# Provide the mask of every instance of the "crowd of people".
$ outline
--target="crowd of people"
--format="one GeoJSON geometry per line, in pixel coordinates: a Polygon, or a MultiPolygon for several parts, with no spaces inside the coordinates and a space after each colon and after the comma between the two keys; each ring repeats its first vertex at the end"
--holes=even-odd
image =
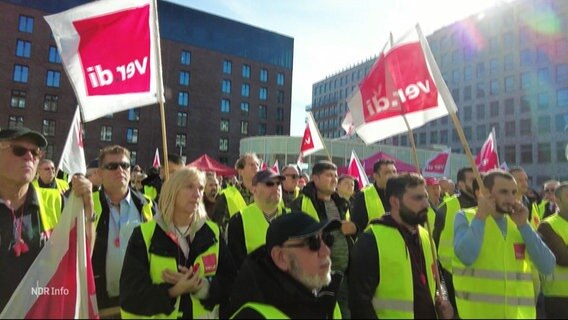
{"type": "Polygon", "coordinates": [[[43,156],[47,141],[43,135],[27,128],[0,129],[0,311],[4,308],[33,262],[47,242],[68,197],[81,197],[85,204],[88,241],[92,244],[92,261],[98,307],[102,317],[143,318],[428,318],[450,319],[465,318],[566,318],[568,297],[568,183],[551,180],[544,183],[542,198],[530,190],[526,172],[520,167],[490,170],[477,180],[471,167],[460,168],[455,183],[449,178],[424,177],[416,173],[399,173],[393,160],[379,160],[373,167],[372,185],[360,188],[355,177],[338,174],[336,165],[330,161],[320,161],[311,165],[311,176],[307,176],[294,165],[287,165],[278,172],[260,169],[260,159],[253,153],[242,154],[235,165],[237,177],[221,177],[186,166],[178,155],[168,156],[168,175],[158,167],[145,171],[138,165],[132,166],[128,149],[117,145],[102,148],[98,158],[90,162],[86,172],[73,175],[70,183],[57,177],[54,163],[43,156]]]}

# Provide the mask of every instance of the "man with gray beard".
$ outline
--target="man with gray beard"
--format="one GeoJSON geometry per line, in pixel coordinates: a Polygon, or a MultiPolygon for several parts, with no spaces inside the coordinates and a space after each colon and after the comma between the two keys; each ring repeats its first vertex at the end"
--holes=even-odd
{"type": "Polygon", "coordinates": [[[278,217],[271,223],[266,236],[266,244],[251,253],[244,262],[233,286],[233,292],[230,299],[229,314],[233,314],[233,318],[239,319],[280,318],[299,319],[303,318],[322,319],[336,318],[341,316],[335,297],[341,281],[341,275],[332,273],[331,268],[330,248],[333,244],[333,237],[329,232],[340,228],[341,224],[338,220],[327,220],[321,223],[303,212],[293,212],[278,217]]]}

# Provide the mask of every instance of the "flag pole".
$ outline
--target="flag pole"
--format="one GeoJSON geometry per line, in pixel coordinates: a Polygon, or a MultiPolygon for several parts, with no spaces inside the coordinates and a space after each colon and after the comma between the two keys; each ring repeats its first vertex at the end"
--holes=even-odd
{"type": "Polygon", "coordinates": [[[316,125],[317,132],[319,137],[322,142],[323,147],[325,151],[329,161],[332,161],[332,159],[328,150],[326,146],[326,144],[319,131],[319,128],[317,128],[317,125],[313,116],[312,111],[308,112],[308,116],[311,118],[312,122],[312,123],[316,125]]]}

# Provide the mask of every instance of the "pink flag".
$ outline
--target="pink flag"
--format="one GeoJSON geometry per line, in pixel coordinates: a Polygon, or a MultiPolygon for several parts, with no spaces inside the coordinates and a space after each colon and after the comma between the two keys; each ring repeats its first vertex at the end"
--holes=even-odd
{"type": "Polygon", "coordinates": [[[448,166],[448,161],[449,163],[451,149],[446,149],[436,154],[431,158],[427,162],[421,174],[425,177],[440,177],[447,176],[448,166]]]}
{"type": "Polygon", "coordinates": [[[261,166],[260,170],[267,170],[268,168],[267,163],[263,161],[261,165],[261,166]]]}
{"type": "Polygon", "coordinates": [[[475,162],[480,172],[483,173],[496,168],[499,168],[499,162],[496,143],[494,130],[492,130],[489,135],[487,139],[484,143],[480,151],[475,158],[475,162]]]}
{"type": "Polygon", "coordinates": [[[156,148],[155,155],[153,161],[153,165],[151,165],[155,168],[159,168],[161,166],[159,152],[158,148],[156,148]]]}
{"type": "Polygon", "coordinates": [[[402,115],[405,115],[411,129],[421,126],[430,121],[448,115],[448,108],[455,108],[455,106],[426,41],[418,26],[393,43],[388,42],[369,73],[361,82],[348,101],[350,111],[357,134],[368,144],[408,131],[402,115]]]}
{"type": "Polygon", "coordinates": [[[356,178],[359,184],[359,188],[362,188],[368,185],[369,185],[369,181],[364,169],[361,164],[359,159],[354,150],[352,150],[351,156],[348,168],[348,175],[352,176],[356,178]]]}
{"type": "Polygon", "coordinates": [[[65,172],[69,175],[69,182],[75,173],[86,173],[86,164],[83,143],[83,136],[81,124],[80,111],[79,107],[77,107],[71,125],[64,148],[63,150],[58,168],[65,172]]]}
{"type": "Polygon", "coordinates": [[[320,134],[314,119],[311,112],[308,112],[308,119],[305,131],[303,137],[300,152],[301,157],[304,157],[324,149],[324,145],[320,134]]]}
{"type": "Polygon", "coordinates": [[[164,100],[159,53],[159,39],[157,15],[152,0],[100,0],[81,5],[63,12],[45,17],[52,30],[64,66],[83,112],[85,121],[90,121],[115,112],[156,103],[164,100]]]}
{"type": "Polygon", "coordinates": [[[41,251],[16,289],[11,298],[0,315],[2,319],[9,318],[20,319],[37,318],[45,319],[82,318],[99,319],[96,297],[96,292],[89,250],[85,234],[85,221],[82,198],[71,195],[49,240],[41,251]]]}
{"type": "Polygon", "coordinates": [[[278,174],[280,174],[278,162],[278,160],[276,159],[274,164],[273,165],[271,169],[272,171],[278,174]]]}

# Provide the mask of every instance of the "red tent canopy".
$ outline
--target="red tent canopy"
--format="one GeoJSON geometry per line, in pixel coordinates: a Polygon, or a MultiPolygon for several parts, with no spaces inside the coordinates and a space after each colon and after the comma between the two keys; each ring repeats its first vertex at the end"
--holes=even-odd
{"type": "Polygon", "coordinates": [[[206,154],[204,154],[192,162],[187,164],[186,166],[191,167],[195,167],[203,171],[215,172],[217,175],[224,176],[233,176],[237,174],[235,169],[231,167],[225,165],[212,158],[206,154]]]}
{"type": "MultiPolygon", "coordinates": [[[[364,168],[367,175],[372,177],[373,171],[373,167],[375,163],[379,160],[384,159],[389,159],[394,161],[398,172],[417,172],[415,166],[411,164],[405,162],[391,155],[384,152],[379,152],[369,157],[361,160],[361,164],[364,168]]],[[[347,173],[347,167],[338,167],[338,174],[343,174],[347,173]]]]}

